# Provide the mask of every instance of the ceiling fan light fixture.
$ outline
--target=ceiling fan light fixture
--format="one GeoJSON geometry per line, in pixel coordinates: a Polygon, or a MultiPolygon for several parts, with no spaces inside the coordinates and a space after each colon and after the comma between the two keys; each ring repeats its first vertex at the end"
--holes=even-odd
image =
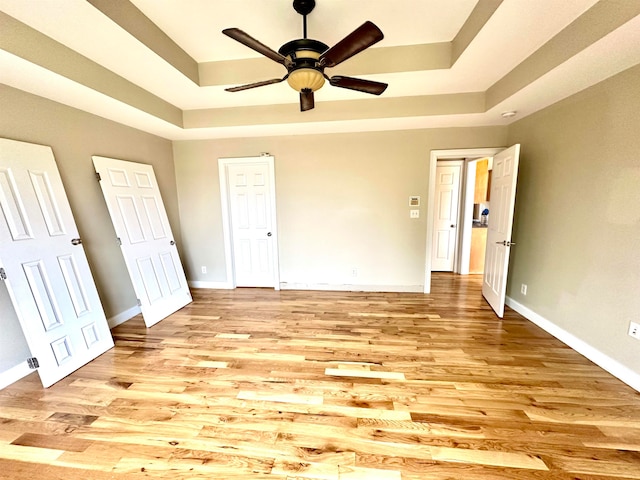
{"type": "Polygon", "coordinates": [[[295,91],[301,92],[305,89],[316,91],[324,85],[325,79],[321,72],[312,68],[300,68],[291,72],[287,78],[288,83],[295,91]]]}

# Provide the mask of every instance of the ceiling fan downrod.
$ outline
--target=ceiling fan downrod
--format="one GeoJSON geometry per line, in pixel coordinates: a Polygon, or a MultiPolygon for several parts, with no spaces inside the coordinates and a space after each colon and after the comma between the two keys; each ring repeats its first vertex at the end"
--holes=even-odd
{"type": "Polygon", "coordinates": [[[303,16],[303,38],[307,40],[307,16],[315,7],[315,0],[293,0],[293,7],[297,13],[303,16]]]}

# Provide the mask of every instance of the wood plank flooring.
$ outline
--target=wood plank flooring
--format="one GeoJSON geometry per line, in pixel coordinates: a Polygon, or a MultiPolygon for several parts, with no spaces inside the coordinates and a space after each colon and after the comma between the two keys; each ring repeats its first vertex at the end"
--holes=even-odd
{"type": "Polygon", "coordinates": [[[362,480],[462,479],[467,480],[572,480],[640,479],[640,395],[508,308],[504,320],[497,319],[481,297],[479,276],[434,275],[433,294],[316,292],[251,289],[193,291],[194,302],[148,330],[139,316],[113,330],[116,347],[49,389],[43,390],[35,373],[0,392],[0,479],[95,480],[167,479],[362,480]]]}

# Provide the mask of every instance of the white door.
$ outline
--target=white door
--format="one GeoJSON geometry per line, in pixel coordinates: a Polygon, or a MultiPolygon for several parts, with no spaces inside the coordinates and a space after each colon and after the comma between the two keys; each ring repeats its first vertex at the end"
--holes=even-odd
{"type": "Polygon", "coordinates": [[[462,166],[460,162],[439,162],[436,168],[434,219],[432,250],[432,271],[453,271],[458,233],[458,222],[460,187],[461,170],[462,166]]]}
{"type": "Polygon", "coordinates": [[[233,267],[236,287],[279,287],[276,261],[275,198],[272,156],[269,160],[259,157],[255,159],[229,159],[225,162],[221,161],[224,166],[228,199],[228,205],[233,267]]]}
{"type": "Polygon", "coordinates": [[[178,253],[152,166],[148,165],[102,157],[93,156],[94,166],[100,177],[100,184],[121,248],[147,328],[151,326],[192,301],[183,268],[178,253]]]}
{"type": "Polygon", "coordinates": [[[32,355],[38,359],[38,370],[43,386],[48,387],[111,348],[114,344],[57,167],[50,147],[4,139],[0,139],[0,204],[3,214],[0,220],[0,260],[8,290],[32,355]]]}
{"type": "Polygon", "coordinates": [[[485,257],[485,266],[482,291],[483,295],[499,317],[503,318],[506,293],[506,284],[511,242],[512,227],[514,212],[520,145],[516,144],[494,156],[490,197],[490,208],[485,257]]]}

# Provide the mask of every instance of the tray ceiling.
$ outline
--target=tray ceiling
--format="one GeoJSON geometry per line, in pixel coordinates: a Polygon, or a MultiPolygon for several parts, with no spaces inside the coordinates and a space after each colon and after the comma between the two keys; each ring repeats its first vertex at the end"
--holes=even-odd
{"type": "Polygon", "coordinates": [[[308,36],[332,45],[368,19],[377,24],[385,34],[384,40],[327,73],[349,75],[389,83],[387,91],[380,98],[326,85],[316,93],[316,109],[300,113],[297,94],[285,82],[232,94],[223,90],[227,87],[282,76],[284,68],[221,34],[222,29],[236,26],[276,50],[289,40],[302,37],[302,17],[293,10],[290,0],[138,0],[114,2],[110,0],[0,0],[0,82],[172,140],[214,138],[508,124],[640,62],[640,3],[636,0],[367,0],[317,0],[317,7],[308,17],[308,36]],[[519,114],[506,120],[500,113],[514,109],[519,114]]]}

